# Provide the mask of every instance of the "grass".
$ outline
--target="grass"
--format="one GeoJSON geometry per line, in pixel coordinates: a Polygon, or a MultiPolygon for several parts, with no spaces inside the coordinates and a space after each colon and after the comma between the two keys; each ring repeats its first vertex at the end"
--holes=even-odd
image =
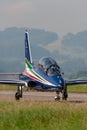
{"type": "Polygon", "coordinates": [[[0,90],[17,90],[17,86],[7,85],[0,85],[0,90]]]}
{"type": "Polygon", "coordinates": [[[0,101],[0,129],[3,130],[85,130],[83,129],[87,130],[87,104],[72,104],[68,102],[54,102],[46,101],[40,102],[22,101],[18,102],[14,101],[15,102],[9,101],[5,101],[7,102],[0,101]]]}
{"type": "MultiPolygon", "coordinates": [[[[87,92],[87,85],[76,85],[72,86],[73,85],[67,87],[69,92],[87,92]]],[[[0,90],[15,90],[16,91],[17,90],[17,86],[7,85],[0,85],[0,90]]],[[[23,89],[26,90],[26,88],[23,89]]]]}
{"type": "Polygon", "coordinates": [[[76,86],[70,85],[72,86],[68,86],[68,91],[71,92],[87,92],[87,85],[74,85],[76,86]]]}
{"type": "MultiPolygon", "coordinates": [[[[12,101],[0,99],[0,130],[85,130],[83,129],[87,130],[87,103],[78,103],[78,104],[67,102],[68,101],[64,102],[44,101],[36,101],[21,100],[17,102],[18,101],[12,100],[12,101]]],[[[85,85],[81,86],[68,86],[68,91],[72,92],[76,91],[77,92],[87,92],[87,86],[85,85]]],[[[15,90],[18,88],[11,86],[1,85],[0,88],[0,90],[15,90]]]]}

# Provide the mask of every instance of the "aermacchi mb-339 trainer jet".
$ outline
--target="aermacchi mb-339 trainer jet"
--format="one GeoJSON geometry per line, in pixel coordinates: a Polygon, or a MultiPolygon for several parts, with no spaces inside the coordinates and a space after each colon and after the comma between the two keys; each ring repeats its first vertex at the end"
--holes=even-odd
{"type": "Polygon", "coordinates": [[[60,100],[60,95],[58,94],[62,93],[62,99],[66,100],[68,97],[67,89],[67,85],[83,84],[87,84],[87,80],[64,80],[64,78],[62,76],[60,68],[56,61],[50,57],[44,57],[40,59],[38,64],[37,66],[33,65],[32,61],[31,50],[30,46],[29,35],[28,31],[25,31],[25,69],[23,73],[19,75],[19,80],[0,80],[0,84],[11,84],[19,86],[17,87],[17,91],[15,95],[16,100],[20,100],[18,99],[22,98],[22,89],[24,86],[28,88],[28,87],[31,88],[35,89],[38,88],[46,90],[51,89],[55,89],[56,93],[55,100],[60,100]]]}

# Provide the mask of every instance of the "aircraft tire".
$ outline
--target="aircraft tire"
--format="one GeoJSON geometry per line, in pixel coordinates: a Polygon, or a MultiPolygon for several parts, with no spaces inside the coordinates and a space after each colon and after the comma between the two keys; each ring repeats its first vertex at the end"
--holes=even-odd
{"type": "Polygon", "coordinates": [[[19,92],[16,92],[15,95],[15,99],[18,100],[20,99],[20,95],[19,92]]]}
{"type": "Polygon", "coordinates": [[[60,96],[55,96],[55,101],[59,101],[60,100],[60,96]]]}
{"type": "Polygon", "coordinates": [[[67,100],[68,96],[67,94],[64,94],[62,98],[63,100],[67,100]]]}
{"type": "Polygon", "coordinates": [[[67,86],[65,86],[63,92],[62,98],[63,100],[67,100],[68,96],[67,90],[67,86]]]}

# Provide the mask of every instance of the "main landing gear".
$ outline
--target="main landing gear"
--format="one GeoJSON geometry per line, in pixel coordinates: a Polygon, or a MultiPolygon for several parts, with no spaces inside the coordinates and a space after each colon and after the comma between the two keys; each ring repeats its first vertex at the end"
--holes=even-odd
{"type": "Polygon", "coordinates": [[[18,86],[17,92],[15,94],[15,99],[18,100],[21,98],[22,98],[22,86],[18,86]]]}
{"type": "Polygon", "coordinates": [[[67,86],[65,86],[63,90],[57,89],[56,92],[55,100],[58,101],[61,99],[60,94],[61,91],[62,95],[62,100],[67,100],[68,96],[67,90],[67,86]]]}
{"type": "MultiPolygon", "coordinates": [[[[56,92],[55,100],[59,101],[61,99],[60,94],[61,91],[62,95],[62,100],[67,100],[68,96],[67,90],[67,86],[65,86],[63,90],[57,89],[56,92]]],[[[21,98],[22,98],[22,85],[20,86],[18,86],[17,92],[15,94],[15,99],[18,100],[21,98]]]]}

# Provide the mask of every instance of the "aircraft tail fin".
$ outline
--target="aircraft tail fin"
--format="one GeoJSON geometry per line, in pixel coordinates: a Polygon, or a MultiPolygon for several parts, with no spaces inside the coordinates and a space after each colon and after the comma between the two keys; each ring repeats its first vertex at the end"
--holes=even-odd
{"type": "Polygon", "coordinates": [[[27,30],[25,32],[25,56],[26,60],[28,60],[30,64],[32,64],[32,60],[31,51],[29,38],[29,34],[27,30]]]}

